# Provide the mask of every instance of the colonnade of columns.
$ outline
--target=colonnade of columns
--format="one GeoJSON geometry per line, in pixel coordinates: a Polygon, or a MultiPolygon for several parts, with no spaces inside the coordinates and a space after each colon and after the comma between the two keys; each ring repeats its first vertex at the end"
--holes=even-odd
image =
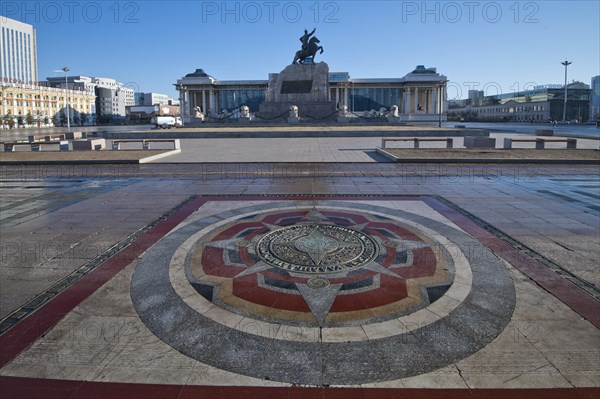
{"type": "MultiPolygon", "coordinates": [[[[444,94],[444,86],[436,85],[428,86],[420,85],[418,86],[406,86],[398,89],[400,92],[399,110],[403,114],[436,114],[440,113],[440,108],[444,113],[447,108],[444,94]],[[441,89],[442,96],[439,95],[441,89]]],[[[194,109],[199,106],[204,113],[211,112],[218,112],[217,107],[218,93],[213,89],[190,89],[186,87],[180,87],[182,116],[190,116],[194,115],[194,109]]],[[[346,87],[334,87],[329,90],[330,100],[341,106],[346,104],[350,109],[350,99],[352,87],[347,85],[346,87]]]]}
{"type": "MultiPolygon", "coordinates": [[[[440,107],[443,113],[447,109],[443,94],[444,86],[409,86],[396,89],[400,91],[400,99],[398,104],[400,113],[407,114],[417,113],[434,114],[440,113],[440,107]],[[442,96],[439,95],[440,89],[442,90],[442,96]]],[[[331,100],[340,105],[347,105],[350,109],[350,99],[352,87],[335,87],[330,90],[331,100]]]]}
{"type": "Polygon", "coordinates": [[[402,113],[408,114],[415,113],[435,114],[439,113],[441,108],[442,112],[446,109],[444,101],[444,96],[439,96],[440,88],[443,94],[443,86],[415,86],[413,87],[407,87],[403,89],[403,100],[400,108],[402,113]],[[439,104],[441,100],[443,104],[439,104]]]}
{"type": "Polygon", "coordinates": [[[336,104],[349,106],[349,90],[346,86],[342,88],[333,88],[333,95],[331,100],[335,102],[336,104]]]}
{"type": "Polygon", "coordinates": [[[204,113],[210,112],[217,113],[217,94],[215,90],[210,89],[192,90],[185,88],[179,88],[180,92],[180,98],[182,114],[184,116],[190,116],[194,115],[194,110],[196,107],[200,107],[204,113]]]}

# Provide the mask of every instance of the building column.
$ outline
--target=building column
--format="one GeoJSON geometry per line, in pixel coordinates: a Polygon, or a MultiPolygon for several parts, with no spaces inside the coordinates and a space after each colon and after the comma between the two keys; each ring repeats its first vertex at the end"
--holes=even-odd
{"type": "Polygon", "coordinates": [[[188,89],[189,90],[186,90],[184,95],[185,95],[186,108],[185,109],[188,117],[192,115],[193,113],[193,95],[194,95],[192,91],[188,89]]]}
{"type": "Polygon", "coordinates": [[[186,93],[185,89],[181,88],[180,91],[180,113],[182,117],[185,116],[187,116],[186,111],[187,103],[185,99],[186,93]]]}
{"type": "Polygon", "coordinates": [[[211,90],[209,90],[209,108],[211,112],[215,113],[215,101],[214,92],[211,88],[211,90]]]}
{"type": "Polygon", "coordinates": [[[431,114],[432,114],[435,109],[434,107],[433,109],[433,90],[430,88],[428,88],[426,93],[427,97],[427,107],[425,111],[426,113],[431,114]]]}
{"type": "Polygon", "coordinates": [[[411,94],[411,88],[409,87],[407,87],[404,93],[405,99],[404,105],[403,112],[404,113],[408,114],[411,113],[411,99],[412,101],[411,94]]]}
{"type": "Polygon", "coordinates": [[[411,104],[410,113],[416,113],[416,112],[418,108],[418,89],[419,88],[415,87],[411,89],[413,90],[412,91],[411,95],[412,99],[411,104]]]}
{"type": "Polygon", "coordinates": [[[190,116],[191,114],[191,95],[189,89],[183,92],[183,101],[185,106],[182,108],[184,111],[185,112],[185,116],[190,116]]]}
{"type": "Polygon", "coordinates": [[[445,89],[446,91],[446,87],[444,84],[440,89],[440,95],[442,106],[442,113],[446,112],[447,108],[447,101],[446,94],[445,89]]]}
{"type": "Polygon", "coordinates": [[[207,112],[206,103],[206,99],[205,90],[201,90],[201,103],[202,111],[205,115],[207,112]]]}
{"type": "Polygon", "coordinates": [[[434,94],[434,90],[433,88],[429,88],[428,91],[428,106],[427,113],[430,114],[435,114],[435,109],[434,94]]]}
{"type": "Polygon", "coordinates": [[[348,88],[344,88],[343,91],[343,105],[349,106],[349,92],[348,88]]]}

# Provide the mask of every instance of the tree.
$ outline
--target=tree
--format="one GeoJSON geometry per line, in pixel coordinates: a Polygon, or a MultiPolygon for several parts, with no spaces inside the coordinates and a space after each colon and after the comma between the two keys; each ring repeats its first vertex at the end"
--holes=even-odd
{"type": "Polygon", "coordinates": [[[4,117],[4,124],[8,125],[11,130],[14,126],[14,120],[11,112],[9,110],[6,115],[4,117]]]}
{"type": "Polygon", "coordinates": [[[34,119],[30,111],[26,114],[26,118],[25,118],[27,126],[28,125],[32,125],[34,123],[34,119]]]}
{"type": "Polygon", "coordinates": [[[49,119],[46,115],[43,119],[43,122],[46,126],[49,122],[49,119]]]}
{"type": "Polygon", "coordinates": [[[81,112],[80,115],[80,119],[82,127],[87,121],[87,114],[85,112],[81,112]]]}
{"type": "Polygon", "coordinates": [[[52,124],[55,126],[57,126],[58,122],[58,113],[55,113],[52,117],[52,124]]]}

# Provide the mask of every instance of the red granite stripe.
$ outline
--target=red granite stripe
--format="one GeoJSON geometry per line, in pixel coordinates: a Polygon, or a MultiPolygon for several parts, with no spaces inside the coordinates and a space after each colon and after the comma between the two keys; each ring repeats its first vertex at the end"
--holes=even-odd
{"type": "Polygon", "coordinates": [[[184,386],[172,385],[150,384],[106,383],[102,382],[84,382],[79,388],[69,399],[129,399],[133,398],[156,399],[179,399],[184,386]]]}
{"type": "Polygon", "coordinates": [[[59,399],[70,398],[79,388],[83,382],[79,381],[41,379],[30,378],[13,377],[0,376],[0,399],[15,399],[23,398],[32,399],[59,399]]]}
{"type": "Polygon", "coordinates": [[[373,399],[397,398],[412,399],[476,399],[481,398],[496,399],[588,399],[600,397],[600,388],[554,388],[512,389],[431,389],[405,388],[347,388],[301,387],[297,386],[283,387],[212,386],[192,386],[157,384],[122,383],[57,380],[1,376],[0,381],[0,399],[45,399],[62,398],[77,399],[81,398],[92,399],[96,398],[127,399],[131,398],[192,399],[216,398],[229,399],[298,398],[307,399],[313,398],[326,399],[352,399],[356,398],[373,399]]]}
{"type": "Polygon", "coordinates": [[[242,387],[220,386],[184,386],[179,399],[267,399],[285,399],[289,398],[289,387],[242,387]]]}
{"type": "Polygon", "coordinates": [[[523,389],[509,389],[505,390],[499,389],[474,389],[471,391],[474,399],[503,399],[507,398],[512,399],[530,399],[534,398],[553,399],[579,399],[596,398],[600,397],[600,388],[553,388],[539,389],[535,388],[529,389],[525,388],[523,389]]]}
{"type": "Polygon", "coordinates": [[[367,200],[370,201],[422,201],[423,197],[419,195],[404,195],[400,194],[396,195],[387,195],[381,196],[377,195],[371,196],[354,196],[350,194],[332,195],[334,196],[322,195],[291,195],[279,196],[275,195],[271,196],[249,195],[234,195],[229,196],[225,195],[217,198],[216,197],[206,198],[209,200],[230,201],[238,201],[242,200],[247,201],[305,201],[309,200],[322,201],[333,200],[348,201],[346,200],[363,201],[367,200]]]}
{"type": "MultiPolygon", "coordinates": [[[[470,389],[427,389],[405,388],[396,389],[392,388],[372,388],[363,390],[363,399],[390,399],[394,398],[411,399],[472,399],[473,397],[470,389]]],[[[505,396],[504,399],[511,399],[511,396],[505,396]]],[[[537,399],[534,395],[530,399],[537,399]]]]}
{"type": "Polygon", "coordinates": [[[362,389],[358,388],[338,388],[316,387],[303,387],[293,386],[288,388],[288,394],[287,398],[292,399],[355,399],[353,398],[361,399],[363,398],[362,389]]]}
{"type": "Polygon", "coordinates": [[[138,256],[165,235],[206,202],[206,199],[200,197],[191,201],[165,220],[150,230],[133,243],[110,258],[62,292],[49,302],[8,331],[0,336],[0,367],[4,366],[62,319],[67,314],[79,304],[133,261],[138,256]]]}
{"type": "Polygon", "coordinates": [[[436,199],[429,197],[423,197],[424,202],[446,217],[504,259],[568,306],[595,326],[600,329],[600,303],[592,297],[575,285],[534,259],[515,249],[500,238],[485,230],[463,215],[450,208],[436,199]]]}

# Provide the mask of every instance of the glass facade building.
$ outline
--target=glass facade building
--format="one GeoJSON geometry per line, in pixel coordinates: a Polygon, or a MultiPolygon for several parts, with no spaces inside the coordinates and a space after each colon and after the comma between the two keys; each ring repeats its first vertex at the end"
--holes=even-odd
{"type": "Polygon", "coordinates": [[[364,111],[368,111],[373,109],[378,110],[382,107],[388,108],[392,105],[396,104],[396,105],[400,104],[400,92],[396,89],[388,87],[355,88],[350,88],[349,97],[349,109],[357,112],[364,111]]]}
{"type": "Polygon", "coordinates": [[[244,105],[246,105],[252,110],[257,110],[260,104],[265,101],[265,90],[258,88],[227,88],[220,91],[218,98],[218,108],[222,110],[231,110],[239,108],[244,105]]]}
{"type": "Polygon", "coordinates": [[[38,78],[37,69],[36,32],[32,25],[26,24],[0,15],[0,77],[6,82],[17,82],[31,84],[37,82],[38,78]]]}

